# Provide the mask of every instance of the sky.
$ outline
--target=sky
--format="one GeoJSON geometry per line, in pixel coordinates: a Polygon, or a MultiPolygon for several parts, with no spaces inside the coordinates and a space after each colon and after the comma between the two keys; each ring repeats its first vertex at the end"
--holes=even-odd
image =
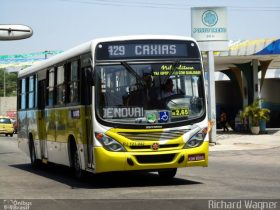
{"type": "Polygon", "coordinates": [[[199,7],[218,6],[227,7],[228,19],[228,38],[231,40],[250,40],[264,38],[280,38],[280,29],[278,21],[280,20],[280,0],[274,0],[171,0],[66,0],[0,0],[0,24],[21,24],[29,26],[33,29],[33,36],[25,40],[9,41],[0,41],[0,55],[9,55],[40,52],[48,50],[66,50],[89,40],[102,37],[145,34],[174,35],[191,36],[191,7],[199,7]]]}

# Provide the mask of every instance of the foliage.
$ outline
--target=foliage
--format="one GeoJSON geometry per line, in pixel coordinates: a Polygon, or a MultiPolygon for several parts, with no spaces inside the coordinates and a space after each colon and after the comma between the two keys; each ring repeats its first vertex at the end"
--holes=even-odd
{"type": "Polygon", "coordinates": [[[265,108],[261,108],[260,105],[260,104],[262,101],[263,100],[259,98],[256,100],[251,104],[244,108],[244,109],[241,115],[241,118],[250,118],[252,121],[252,126],[259,126],[260,119],[261,120],[268,121],[270,117],[269,116],[270,110],[265,108]]]}
{"type": "MultiPolygon", "coordinates": [[[[9,96],[16,96],[17,92],[17,73],[8,73],[6,70],[5,74],[6,94],[7,98],[9,96]]],[[[4,96],[4,70],[6,69],[1,69],[0,67],[0,97],[4,96]]]]}

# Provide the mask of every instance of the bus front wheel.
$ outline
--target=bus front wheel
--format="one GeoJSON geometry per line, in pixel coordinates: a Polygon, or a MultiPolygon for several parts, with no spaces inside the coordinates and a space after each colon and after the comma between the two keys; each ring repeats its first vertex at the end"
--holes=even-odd
{"type": "Polygon", "coordinates": [[[170,179],[174,178],[177,172],[177,168],[173,168],[175,169],[165,169],[158,171],[158,173],[160,177],[161,178],[166,179],[170,179]]]}

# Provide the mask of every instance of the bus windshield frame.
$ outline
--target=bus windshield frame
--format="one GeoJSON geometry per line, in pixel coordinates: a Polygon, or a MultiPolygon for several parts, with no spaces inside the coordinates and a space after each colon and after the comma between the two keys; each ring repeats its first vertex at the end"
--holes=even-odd
{"type": "Polygon", "coordinates": [[[101,124],[112,127],[135,128],[169,128],[192,124],[197,122],[201,122],[206,116],[206,109],[203,70],[200,54],[197,44],[191,40],[130,40],[128,41],[117,41],[98,43],[95,50],[95,106],[96,118],[101,124]],[[168,80],[172,83],[172,94],[164,102],[159,98],[163,97],[162,93],[168,80]],[[154,93],[150,96],[146,94],[148,88],[152,88],[154,93]],[[151,104],[144,98],[152,98],[156,101],[151,104]],[[199,107],[197,114],[193,114],[194,112],[193,106],[199,107]],[[189,93],[194,90],[196,93],[189,93]],[[143,102],[135,102],[139,100],[143,102]]]}

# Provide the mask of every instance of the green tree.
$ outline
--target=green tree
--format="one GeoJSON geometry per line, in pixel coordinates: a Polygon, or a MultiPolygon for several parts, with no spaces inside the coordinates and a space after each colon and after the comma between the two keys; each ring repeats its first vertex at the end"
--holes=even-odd
{"type": "MultiPolygon", "coordinates": [[[[6,70],[5,75],[6,92],[6,96],[16,96],[17,94],[17,73],[8,73],[6,70]]],[[[1,68],[0,69],[0,97],[4,96],[4,73],[5,69],[1,68]]]]}

